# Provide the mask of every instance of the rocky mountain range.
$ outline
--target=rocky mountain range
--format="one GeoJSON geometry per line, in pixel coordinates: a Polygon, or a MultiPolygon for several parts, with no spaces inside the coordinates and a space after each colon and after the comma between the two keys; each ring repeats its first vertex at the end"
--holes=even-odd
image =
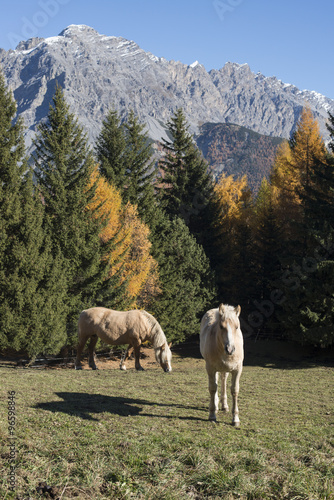
{"type": "Polygon", "coordinates": [[[327,138],[326,122],[329,111],[334,114],[334,101],[314,91],[300,90],[275,78],[253,73],[247,64],[226,63],[221,69],[208,71],[197,61],[189,66],[176,61],[169,61],[142,50],[135,42],[119,37],[101,35],[92,28],[84,25],[70,25],[57,36],[44,39],[36,38],[20,42],[16,49],[7,51],[0,49],[0,66],[4,73],[7,84],[13,91],[18,107],[18,112],[23,118],[27,128],[26,137],[27,145],[31,144],[38,123],[47,115],[57,81],[63,88],[66,99],[72,110],[86,130],[90,140],[94,141],[100,130],[102,121],[111,106],[125,116],[131,108],[147,126],[151,138],[155,141],[166,136],[165,124],[177,107],[182,107],[190,125],[190,130],[200,138],[205,124],[236,124],[261,134],[288,139],[295,126],[303,106],[308,105],[319,122],[321,133],[327,138]]]}

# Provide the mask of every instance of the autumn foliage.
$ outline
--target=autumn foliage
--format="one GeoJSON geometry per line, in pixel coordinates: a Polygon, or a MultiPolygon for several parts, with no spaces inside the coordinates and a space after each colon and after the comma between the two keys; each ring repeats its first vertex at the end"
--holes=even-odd
{"type": "Polygon", "coordinates": [[[111,265],[111,274],[113,275],[122,268],[122,282],[126,281],[128,294],[133,300],[133,306],[145,306],[159,291],[158,267],[156,262],[150,254],[151,244],[149,240],[149,227],[141,221],[138,215],[136,206],[129,203],[123,206],[121,196],[118,190],[103,177],[99,173],[97,166],[91,177],[90,188],[95,184],[95,194],[89,206],[97,218],[101,218],[106,222],[100,236],[105,242],[113,240],[110,252],[107,256],[111,265]]]}
{"type": "Polygon", "coordinates": [[[247,216],[247,208],[251,200],[252,196],[251,192],[248,186],[246,174],[240,178],[236,179],[231,175],[227,177],[224,173],[214,187],[219,211],[219,218],[217,222],[221,227],[224,227],[225,231],[229,232],[235,228],[237,224],[247,216]]]}
{"type": "Polygon", "coordinates": [[[310,173],[314,161],[324,161],[326,150],[322,139],[320,135],[318,122],[314,118],[310,108],[305,108],[302,112],[295,132],[290,141],[286,141],[282,143],[277,152],[271,176],[271,185],[277,201],[277,209],[279,217],[282,221],[301,220],[302,216],[301,199],[305,188],[310,182],[310,173]]]}

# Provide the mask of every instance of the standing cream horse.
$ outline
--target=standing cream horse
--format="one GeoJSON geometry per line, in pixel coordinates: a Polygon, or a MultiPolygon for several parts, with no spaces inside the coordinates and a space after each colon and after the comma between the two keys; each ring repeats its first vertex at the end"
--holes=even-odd
{"type": "Polygon", "coordinates": [[[209,310],[203,317],[201,322],[200,337],[200,351],[206,362],[206,368],[209,380],[210,403],[209,408],[209,420],[216,421],[216,414],[218,410],[219,399],[218,396],[218,372],[222,373],[221,397],[222,401],[222,410],[228,413],[228,408],[226,387],[228,374],[232,372],[232,380],[231,391],[233,400],[232,411],[232,425],[238,427],[240,424],[237,400],[239,391],[239,380],[241,375],[244,357],[243,342],[243,338],[240,326],[239,317],[241,309],[240,306],[234,307],[222,304],[218,308],[209,310]]]}
{"type": "Polygon", "coordinates": [[[115,345],[129,344],[129,348],[121,361],[120,368],[126,370],[124,363],[130,352],[134,348],[135,356],[135,366],[136,370],[143,370],[140,364],[140,347],[143,342],[150,341],[153,345],[157,362],[159,362],[165,372],[172,371],[171,362],[171,351],[163,331],[157,320],[150,314],[143,310],[134,310],[123,312],[113,310],[100,307],[94,307],[83,311],[80,315],[78,326],[78,345],[75,365],[75,369],[81,369],[81,354],[88,339],[90,338],[89,349],[89,365],[93,370],[97,369],[94,358],[94,351],[96,343],[99,337],[104,343],[115,345]]]}

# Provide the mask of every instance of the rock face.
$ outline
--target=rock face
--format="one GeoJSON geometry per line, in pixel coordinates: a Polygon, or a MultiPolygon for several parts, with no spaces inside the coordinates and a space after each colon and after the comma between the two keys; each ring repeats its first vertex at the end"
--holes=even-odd
{"type": "Polygon", "coordinates": [[[151,138],[158,141],[166,133],[164,125],[176,108],[183,107],[193,133],[199,133],[199,127],[205,123],[235,123],[266,135],[288,138],[295,126],[303,106],[308,104],[319,121],[321,132],[327,139],[326,122],[329,110],[334,114],[334,101],[312,91],[301,91],[292,85],[285,84],[275,78],[252,73],[248,65],[228,63],[221,69],[208,72],[197,62],[189,66],[173,61],[167,61],[141,49],[135,42],[119,37],[101,35],[91,28],[83,25],[71,25],[57,36],[45,39],[35,38],[19,44],[16,50],[5,51],[0,49],[0,65],[4,72],[7,83],[14,93],[18,106],[18,113],[22,115],[27,129],[27,143],[30,144],[37,124],[47,115],[57,81],[64,89],[65,96],[72,110],[86,130],[91,141],[99,133],[102,121],[111,106],[125,115],[131,108],[148,127],[151,138]]]}

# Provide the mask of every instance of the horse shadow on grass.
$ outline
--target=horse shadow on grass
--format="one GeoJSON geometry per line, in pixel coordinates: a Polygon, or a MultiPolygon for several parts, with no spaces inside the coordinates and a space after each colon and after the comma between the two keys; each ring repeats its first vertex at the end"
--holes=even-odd
{"type": "Polygon", "coordinates": [[[204,408],[175,404],[156,403],[151,401],[121,397],[108,396],[99,394],[93,394],[70,392],[60,392],[55,394],[63,400],[61,401],[54,401],[39,403],[33,407],[55,413],[64,413],[70,415],[79,417],[85,420],[99,421],[93,414],[108,413],[125,417],[130,416],[144,416],[173,419],[194,420],[200,420],[207,421],[207,418],[188,416],[179,416],[164,414],[165,415],[151,413],[145,411],[145,407],[165,407],[167,412],[172,408],[176,408],[201,411],[206,412],[208,408],[204,408]]]}

